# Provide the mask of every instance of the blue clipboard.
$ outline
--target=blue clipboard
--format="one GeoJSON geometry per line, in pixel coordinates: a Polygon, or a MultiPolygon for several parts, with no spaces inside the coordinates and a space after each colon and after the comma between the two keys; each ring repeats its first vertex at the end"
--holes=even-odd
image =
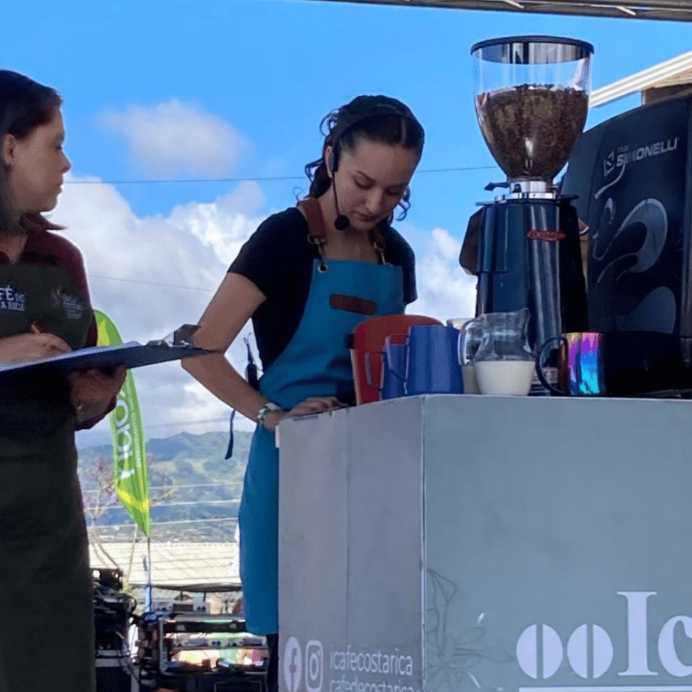
{"type": "Polygon", "coordinates": [[[169,345],[163,342],[152,342],[143,345],[133,341],[119,345],[90,347],[43,359],[14,363],[0,364],[0,378],[4,374],[39,374],[40,370],[67,374],[75,370],[82,370],[92,368],[111,369],[121,365],[129,369],[211,353],[212,352],[189,345],[169,345]]]}

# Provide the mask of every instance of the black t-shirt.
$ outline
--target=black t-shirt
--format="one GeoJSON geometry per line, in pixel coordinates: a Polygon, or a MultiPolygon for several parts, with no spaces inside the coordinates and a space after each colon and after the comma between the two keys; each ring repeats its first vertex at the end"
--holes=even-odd
{"type": "MultiPolygon", "coordinates": [[[[319,258],[319,252],[316,246],[308,241],[308,226],[305,217],[295,206],[267,218],[243,246],[228,271],[244,276],[255,284],[267,298],[253,315],[253,326],[262,365],[265,370],[275,361],[288,345],[298,328],[308,299],[314,260],[319,258]]],[[[402,236],[390,227],[384,231],[386,263],[403,267],[403,295],[405,303],[410,303],[417,299],[415,279],[415,258],[412,249],[402,236]]]]}

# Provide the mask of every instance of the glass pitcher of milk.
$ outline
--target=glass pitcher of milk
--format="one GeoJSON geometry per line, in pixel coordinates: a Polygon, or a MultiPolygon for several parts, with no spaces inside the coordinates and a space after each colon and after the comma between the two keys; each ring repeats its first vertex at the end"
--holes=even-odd
{"type": "Polygon", "coordinates": [[[461,355],[472,352],[474,342],[479,343],[472,358],[477,384],[481,394],[504,395],[527,395],[530,391],[535,368],[535,357],[529,345],[527,329],[529,317],[529,310],[525,308],[519,311],[483,314],[463,326],[462,332],[461,355]]]}

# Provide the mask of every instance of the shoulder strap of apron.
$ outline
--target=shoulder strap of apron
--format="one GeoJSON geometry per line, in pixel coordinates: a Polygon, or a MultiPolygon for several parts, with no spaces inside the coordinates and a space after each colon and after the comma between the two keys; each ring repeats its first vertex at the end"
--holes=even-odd
{"type": "MultiPolygon", "coordinates": [[[[304,212],[308,226],[308,242],[317,245],[323,264],[326,262],[326,256],[324,248],[327,242],[327,238],[324,219],[320,205],[316,198],[307,198],[298,202],[298,207],[304,212]]],[[[379,257],[381,264],[386,264],[384,253],[385,251],[385,242],[384,237],[380,228],[377,226],[371,230],[371,237],[373,246],[379,257]]]]}
{"type": "Polygon", "coordinates": [[[323,215],[318,200],[314,198],[308,198],[299,202],[298,206],[304,214],[306,218],[308,226],[308,242],[317,246],[321,261],[318,269],[322,272],[327,271],[325,247],[327,240],[323,215]]]}

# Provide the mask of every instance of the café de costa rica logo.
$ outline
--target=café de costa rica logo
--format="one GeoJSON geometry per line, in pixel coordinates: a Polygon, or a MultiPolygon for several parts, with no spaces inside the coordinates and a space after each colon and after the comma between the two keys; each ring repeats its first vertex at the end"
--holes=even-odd
{"type": "MultiPolygon", "coordinates": [[[[547,680],[566,667],[585,680],[597,679],[610,672],[622,677],[658,676],[659,672],[679,678],[692,676],[692,659],[688,654],[686,663],[681,656],[678,645],[683,636],[692,641],[692,617],[687,615],[676,615],[668,619],[658,632],[652,632],[648,622],[648,601],[658,593],[651,591],[622,592],[616,594],[626,600],[625,669],[613,670],[616,647],[620,644],[607,630],[596,624],[580,624],[564,640],[550,624],[534,623],[523,630],[518,638],[516,648],[516,659],[523,673],[534,680],[547,680]],[[650,646],[649,640],[652,633],[657,646],[650,646]]],[[[649,691],[648,687],[636,688],[623,684],[628,690],[649,691]]],[[[681,689],[658,684],[656,690],[681,689]]],[[[620,689],[611,687],[589,688],[607,690],[620,689]]],[[[551,687],[552,690],[568,689],[551,687]]]]}

